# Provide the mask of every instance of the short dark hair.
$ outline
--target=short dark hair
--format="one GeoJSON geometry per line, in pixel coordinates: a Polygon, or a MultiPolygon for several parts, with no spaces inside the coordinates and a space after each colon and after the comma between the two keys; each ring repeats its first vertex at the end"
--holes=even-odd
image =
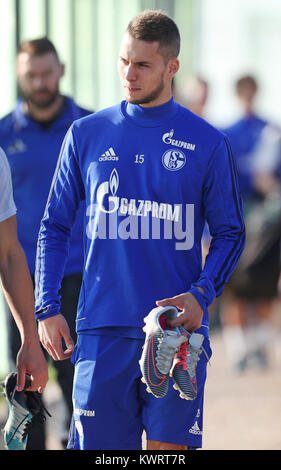
{"type": "Polygon", "coordinates": [[[246,75],[241,77],[237,80],[235,85],[236,91],[239,94],[242,89],[249,86],[256,91],[257,91],[258,85],[256,79],[251,75],[246,75]]]}
{"type": "Polygon", "coordinates": [[[159,44],[159,52],[168,60],[178,56],[180,51],[180,34],[177,26],[172,19],[160,10],[145,10],[131,20],[127,28],[127,31],[133,38],[149,42],[157,41],[159,44]]]}
{"type": "Polygon", "coordinates": [[[19,46],[18,49],[17,54],[23,53],[23,52],[27,53],[32,56],[40,56],[49,53],[53,53],[59,61],[59,57],[56,49],[53,43],[46,37],[36,39],[23,41],[19,46]]]}

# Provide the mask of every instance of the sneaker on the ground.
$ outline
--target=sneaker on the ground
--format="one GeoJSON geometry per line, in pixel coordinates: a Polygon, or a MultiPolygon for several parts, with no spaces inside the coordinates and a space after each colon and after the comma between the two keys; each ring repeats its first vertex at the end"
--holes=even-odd
{"type": "Polygon", "coordinates": [[[188,400],[194,400],[197,395],[197,379],[196,372],[197,364],[200,358],[200,355],[202,351],[207,355],[202,346],[204,335],[197,333],[190,333],[180,326],[181,333],[185,338],[185,342],[182,343],[175,357],[171,372],[174,382],[174,388],[179,391],[181,398],[188,400]]]}
{"type": "Polygon", "coordinates": [[[143,329],[146,334],[146,337],[140,362],[142,376],[142,380],[147,386],[147,391],[152,393],[155,397],[160,398],[164,397],[168,391],[170,370],[172,366],[175,355],[183,341],[186,341],[186,337],[182,335],[179,327],[171,328],[168,326],[167,321],[175,319],[178,315],[178,310],[174,307],[169,306],[154,308],[144,320],[146,325],[143,329]]]}
{"type": "MultiPolygon", "coordinates": [[[[1,385],[4,389],[3,393],[7,399],[8,407],[8,418],[3,430],[5,447],[8,450],[26,450],[29,429],[39,423],[43,423],[45,419],[44,411],[50,416],[48,412],[44,407],[38,392],[26,391],[19,392],[16,390],[17,378],[17,372],[13,372],[9,374],[1,385]]],[[[30,384],[30,380],[27,375],[25,386],[25,390],[30,384]]]]}

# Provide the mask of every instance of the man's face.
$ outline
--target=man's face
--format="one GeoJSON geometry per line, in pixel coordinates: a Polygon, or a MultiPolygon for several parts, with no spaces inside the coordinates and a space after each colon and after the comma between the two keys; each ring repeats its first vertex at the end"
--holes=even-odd
{"type": "Polygon", "coordinates": [[[23,52],[18,55],[17,60],[17,74],[18,84],[22,95],[25,101],[29,102],[34,106],[40,108],[48,108],[55,100],[59,93],[59,82],[64,73],[64,67],[58,60],[54,53],[47,53],[43,55],[31,56],[27,53],[23,52]]]}
{"type": "Polygon", "coordinates": [[[149,107],[162,104],[170,98],[171,78],[177,70],[178,66],[177,58],[165,63],[163,56],[158,51],[159,45],[157,41],[153,42],[149,42],[135,39],[126,33],[121,44],[118,67],[121,83],[125,92],[125,97],[128,102],[149,107]],[[176,70],[172,71],[175,65],[176,70]]]}
{"type": "Polygon", "coordinates": [[[257,92],[256,87],[251,84],[246,84],[242,86],[241,86],[238,92],[238,97],[241,102],[246,109],[249,110],[252,108],[255,97],[257,92]]]}

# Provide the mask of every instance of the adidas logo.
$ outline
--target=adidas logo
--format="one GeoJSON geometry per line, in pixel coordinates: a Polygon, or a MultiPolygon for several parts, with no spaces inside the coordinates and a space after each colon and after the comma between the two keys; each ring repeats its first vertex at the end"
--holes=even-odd
{"type": "Polygon", "coordinates": [[[18,139],[17,139],[8,147],[7,152],[8,154],[12,155],[18,153],[22,153],[26,151],[27,149],[27,148],[25,144],[22,140],[18,139]]]}
{"type": "Polygon", "coordinates": [[[189,429],[189,433],[196,435],[201,435],[202,433],[202,432],[199,427],[197,421],[195,421],[194,425],[189,429]]]}
{"type": "Polygon", "coordinates": [[[103,154],[99,157],[99,161],[101,162],[106,161],[118,161],[119,159],[118,155],[117,157],[116,155],[113,148],[111,147],[103,154]]]}

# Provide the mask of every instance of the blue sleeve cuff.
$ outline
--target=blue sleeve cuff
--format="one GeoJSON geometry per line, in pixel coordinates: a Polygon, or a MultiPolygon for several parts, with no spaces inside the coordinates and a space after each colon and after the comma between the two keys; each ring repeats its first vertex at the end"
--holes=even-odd
{"type": "Polygon", "coordinates": [[[53,306],[50,305],[35,313],[35,316],[37,321],[41,321],[56,315],[60,314],[59,308],[57,305],[53,306]]]}
{"type": "Polygon", "coordinates": [[[207,307],[208,306],[204,295],[197,287],[193,286],[187,291],[192,294],[196,299],[204,311],[207,307]]]}
{"type": "Polygon", "coordinates": [[[211,305],[214,300],[216,296],[216,293],[214,288],[210,280],[206,278],[203,278],[197,282],[191,285],[191,286],[188,292],[189,292],[194,296],[201,306],[204,311],[209,305],[211,305]],[[197,288],[202,288],[204,292],[202,292],[197,288]]]}

